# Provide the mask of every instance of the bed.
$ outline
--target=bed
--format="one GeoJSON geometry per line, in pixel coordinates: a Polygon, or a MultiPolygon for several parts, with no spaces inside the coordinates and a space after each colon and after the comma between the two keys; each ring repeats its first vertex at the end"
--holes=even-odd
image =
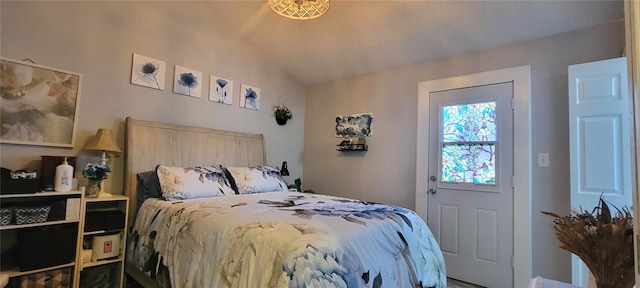
{"type": "Polygon", "coordinates": [[[127,244],[126,273],[146,287],[446,287],[445,265],[439,246],[426,225],[417,214],[407,209],[334,196],[288,191],[276,168],[266,165],[265,145],[263,135],[151,122],[126,118],[125,194],[130,197],[131,230],[127,244]]]}

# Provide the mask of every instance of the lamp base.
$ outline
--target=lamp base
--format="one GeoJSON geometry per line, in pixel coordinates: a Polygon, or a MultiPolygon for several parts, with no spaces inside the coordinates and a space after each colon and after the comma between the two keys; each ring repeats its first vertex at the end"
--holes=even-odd
{"type": "Polygon", "coordinates": [[[112,195],[111,193],[103,192],[102,191],[98,194],[98,198],[102,198],[111,197],[112,195]]]}
{"type": "Polygon", "coordinates": [[[113,194],[104,191],[104,185],[101,185],[100,187],[101,189],[98,195],[98,199],[99,198],[111,197],[112,195],[113,194]]]}

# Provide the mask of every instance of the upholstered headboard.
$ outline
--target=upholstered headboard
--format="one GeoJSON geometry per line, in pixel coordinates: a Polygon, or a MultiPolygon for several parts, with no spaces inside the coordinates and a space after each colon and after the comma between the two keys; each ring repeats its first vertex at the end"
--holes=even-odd
{"type": "Polygon", "coordinates": [[[129,224],[133,225],[132,217],[137,206],[136,189],[136,173],[154,170],[157,163],[169,166],[188,167],[220,164],[226,166],[251,166],[264,165],[266,161],[264,138],[262,134],[254,134],[178,125],[138,120],[126,117],[125,182],[124,194],[130,198],[129,224]]]}

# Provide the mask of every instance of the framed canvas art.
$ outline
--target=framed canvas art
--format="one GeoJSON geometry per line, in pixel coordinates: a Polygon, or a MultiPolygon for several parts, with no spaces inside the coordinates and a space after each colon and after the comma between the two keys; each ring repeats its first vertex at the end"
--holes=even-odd
{"type": "Polygon", "coordinates": [[[164,90],[165,84],[166,62],[151,58],[134,53],[132,62],[131,83],[142,86],[160,90],[164,90]]]}
{"type": "Polygon", "coordinates": [[[177,65],[175,65],[174,93],[185,95],[197,98],[201,98],[201,84],[202,72],[190,69],[177,65]]]}
{"type": "Polygon", "coordinates": [[[0,107],[1,130],[0,135],[0,143],[7,143],[45,146],[73,147],[75,142],[77,119],[81,86],[81,74],[27,62],[4,58],[0,58],[0,96],[2,100],[0,107]]]}
{"type": "Polygon", "coordinates": [[[209,100],[213,102],[221,103],[230,105],[232,104],[233,94],[233,81],[219,77],[211,75],[210,77],[210,81],[209,100]]]}
{"type": "Polygon", "coordinates": [[[362,114],[355,114],[343,116],[336,116],[335,121],[335,137],[363,137],[372,136],[373,113],[364,113],[362,114]]]}
{"type": "Polygon", "coordinates": [[[241,89],[240,107],[253,110],[259,110],[260,104],[260,90],[259,88],[244,84],[241,84],[240,91],[241,89]]]}

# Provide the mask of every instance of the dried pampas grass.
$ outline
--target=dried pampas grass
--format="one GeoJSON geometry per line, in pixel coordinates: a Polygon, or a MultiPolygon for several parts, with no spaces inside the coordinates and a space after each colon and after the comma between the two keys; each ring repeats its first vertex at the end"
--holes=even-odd
{"type": "Polygon", "coordinates": [[[615,214],[611,214],[609,207],[601,196],[598,206],[591,212],[572,210],[571,215],[563,216],[550,212],[541,212],[554,218],[556,235],[560,243],[559,247],[576,255],[583,261],[594,276],[598,288],[632,288],[635,283],[634,275],[633,226],[633,217],[630,211],[623,206],[622,210],[615,207],[615,214]]]}

